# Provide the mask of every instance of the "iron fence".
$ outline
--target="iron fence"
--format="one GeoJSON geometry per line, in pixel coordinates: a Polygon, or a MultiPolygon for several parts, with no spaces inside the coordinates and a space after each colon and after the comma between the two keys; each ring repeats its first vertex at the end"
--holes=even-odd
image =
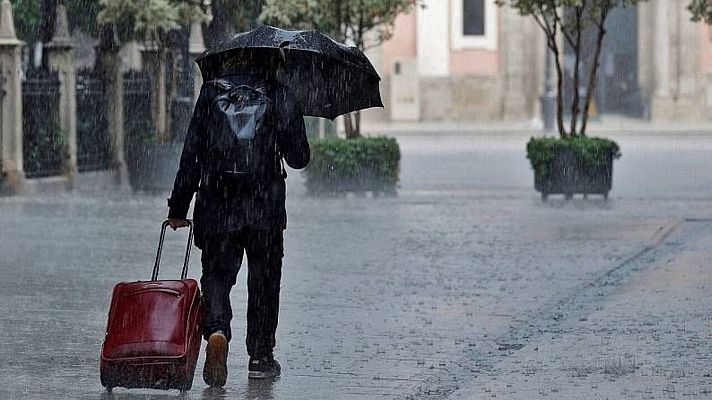
{"type": "Polygon", "coordinates": [[[80,172],[104,170],[109,168],[111,160],[111,145],[108,127],[107,110],[107,104],[104,80],[90,69],[83,69],[78,71],[76,83],[77,115],[77,167],[80,172]]]}
{"type": "Polygon", "coordinates": [[[126,140],[127,151],[130,152],[130,147],[155,140],[155,129],[151,106],[151,82],[149,72],[141,71],[129,71],[124,76],[124,129],[126,140]]]}
{"type": "Polygon", "coordinates": [[[60,84],[58,73],[44,70],[32,70],[27,73],[26,78],[22,83],[23,121],[23,146],[24,168],[26,176],[30,178],[60,175],[64,173],[64,164],[67,154],[67,149],[65,137],[62,131],[59,118],[60,84]]]}

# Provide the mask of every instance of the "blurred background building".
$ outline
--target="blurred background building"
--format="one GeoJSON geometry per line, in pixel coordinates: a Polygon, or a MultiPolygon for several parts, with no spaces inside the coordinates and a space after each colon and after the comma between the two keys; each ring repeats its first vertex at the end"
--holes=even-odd
{"type": "MultiPolygon", "coordinates": [[[[546,48],[543,35],[533,19],[519,16],[515,10],[507,7],[498,8],[493,0],[424,0],[425,6],[398,18],[392,38],[381,46],[370,51],[370,56],[383,77],[382,90],[386,109],[367,112],[367,119],[374,120],[411,121],[451,120],[467,121],[538,120],[541,114],[539,99],[544,89],[546,48]]],[[[712,106],[712,41],[708,27],[702,23],[691,22],[686,0],[653,0],[628,8],[614,10],[607,21],[607,35],[602,52],[593,115],[617,115],[661,121],[692,121],[708,120],[712,106]]],[[[565,54],[563,61],[566,76],[571,75],[573,64],[565,54]]],[[[565,78],[566,90],[573,90],[570,80],[565,78]]],[[[581,69],[587,72],[591,62],[585,62],[581,69]]],[[[584,40],[594,40],[592,31],[584,40]]]]}

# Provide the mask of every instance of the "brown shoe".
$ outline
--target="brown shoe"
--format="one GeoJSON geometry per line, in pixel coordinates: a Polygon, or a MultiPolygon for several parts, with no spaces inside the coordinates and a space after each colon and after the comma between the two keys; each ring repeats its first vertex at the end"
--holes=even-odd
{"type": "Polygon", "coordinates": [[[203,372],[203,376],[205,383],[211,387],[221,387],[225,385],[227,377],[227,366],[228,344],[226,336],[221,332],[216,332],[210,335],[206,349],[206,359],[203,372]]]}

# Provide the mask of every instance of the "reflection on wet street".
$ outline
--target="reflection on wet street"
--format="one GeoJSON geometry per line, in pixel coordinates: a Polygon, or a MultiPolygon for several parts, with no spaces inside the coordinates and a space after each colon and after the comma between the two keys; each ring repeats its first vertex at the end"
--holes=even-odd
{"type": "MultiPolygon", "coordinates": [[[[149,279],[160,223],[165,214],[165,195],[89,194],[80,193],[0,198],[0,305],[0,360],[0,399],[28,398],[117,399],[396,399],[418,392],[428,381],[448,394],[476,377],[482,388],[504,377],[491,372],[498,360],[479,358],[463,363],[463,354],[502,354],[501,361],[534,347],[522,342],[500,342],[523,325],[538,326],[542,312],[646,248],[661,230],[672,229],[679,218],[709,218],[712,214],[712,174],[692,174],[709,165],[710,138],[674,142],[679,150],[674,157],[661,151],[672,139],[621,137],[624,156],[617,165],[611,201],[555,199],[543,204],[531,187],[531,172],[522,151],[526,135],[499,138],[461,137],[403,137],[402,190],[397,198],[307,198],[296,172],[290,173],[289,214],[276,355],[283,367],[283,376],[274,382],[248,380],[244,346],[245,270],[240,275],[232,296],[235,313],[227,384],[223,391],[206,389],[201,377],[203,355],[199,361],[193,388],[187,393],[115,389],[112,394],[105,393],[98,380],[98,359],[112,286],[121,280],[149,279]],[[666,173],[654,182],[640,171],[643,159],[666,173]]],[[[168,233],[163,278],[178,274],[184,235],[168,233]]],[[[191,260],[189,276],[199,277],[199,250],[191,260]]],[[[528,338],[542,348],[550,336],[528,338]]],[[[688,236],[671,236],[681,242],[688,236]]]]}
{"type": "Polygon", "coordinates": [[[215,400],[234,399],[236,398],[248,400],[268,400],[274,398],[272,392],[274,386],[279,384],[279,378],[274,379],[256,380],[248,380],[244,387],[239,387],[234,391],[229,391],[224,388],[214,388],[206,387],[202,389],[196,388],[187,393],[180,393],[176,391],[162,392],[164,391],[137,390],[129,391],[120,389],[116,389],[112,392],[102,392],[99,399],[104,400],[215,400]]]}

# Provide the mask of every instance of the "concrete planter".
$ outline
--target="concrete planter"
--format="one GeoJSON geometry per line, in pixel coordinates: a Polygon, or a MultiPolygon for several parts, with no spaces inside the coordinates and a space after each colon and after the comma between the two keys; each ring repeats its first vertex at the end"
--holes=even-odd
{"type": "Polygon", "coordinates": [[[382,195],[396,195],[399,178],[400,150],[395,138],[381,138],[337,139],[320,139],[311,141],[311,162],[304,172],[306,179],[305,185],[311,195],[339,195],[348,193],[363,194],[370,191],[374,196],[382,195]]]}
{"type": "Polygon", "coordinates": [[[320,196],[338,195],[349,193],[361,194],[370,192],[376,196],[381,195],[393,196],[397,194],[397,180],[377,172],[365,166],[353,170],[354,176],[348,177],[342,177],[335,173],[324,173],[317,176],[314,174],[307,174],[306,186],[310,194],[320,196]]]}
{"type": "Polygon", "coordinates": [[[128,167],[130,183],[133,190],[151,192],[163,192],[171,190],[179,164],[182,145],[169,143],[165,144],[150,143],[138,146],[129,154],[128,167]]]}
{"type": "Polygon", "coordinates": [[[615,155],[611,153],[599,154],[600,159],[593,165],[585,165],[582,159],[569,149],[555,149],[553,159],[546,168],[534,168],[535,189],[541,193],[541,198],[545,200],[552,194],[564,194],[568,200],[575,194],[581,194],[585,197],[590,194],[601,194],[606,200],[612,185],[613,160],[615,155]]]}

